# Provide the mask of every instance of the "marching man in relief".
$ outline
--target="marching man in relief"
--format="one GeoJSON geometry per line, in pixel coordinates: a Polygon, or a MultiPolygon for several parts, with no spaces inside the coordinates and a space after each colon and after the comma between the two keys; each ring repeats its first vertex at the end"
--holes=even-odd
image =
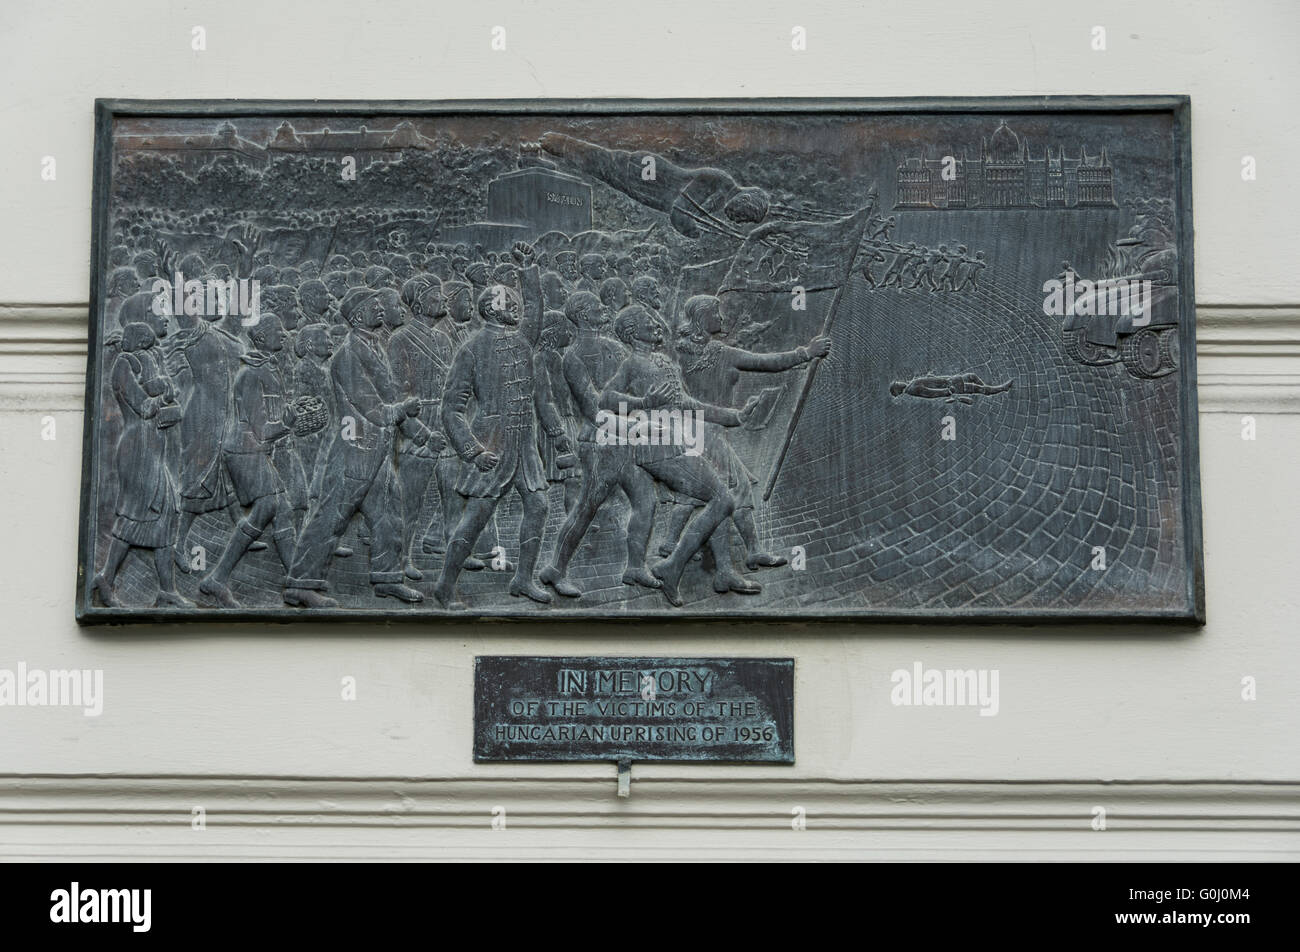
{"type": "Polygon", "coordinates": [[[284,594],[286,604],[304,607],[337,607],[337,601],[325,595],[327,567],[353,517],[361,511],[370,530],[370,579],[375,595],[413,603],[423,600],[421,592],[404,585],[400,494],[393,462],[397,429],[419,446],[427,442],[431,432],[419,421],[420,398],[401,398],[377,332],[389,308],[402,308],[396,292],[382,293],[365,287],[352,289],[342,302],[341,313],[350,326],[348,335],[329,363],[339,424],[327,451],[318,499],[303,528],[284,594]]]}
{"type": "Polygon", "coordinates": [[[272,526],[275,549],[287,572],[294,555],[294,522],[284,480],[272,462],[271,454],[278,442],[288,439],[295,416],[293,407],[286,403],[283,379],[274,358],[284,347],[284,329],[277,315],[266,313],[248,331],[253,350],[240,357],[243,365],[234,379],[234,408],[222,441],[223,461],[240,505],[250,507],[246,516],[235,527],[214,570],[200,583],[199,590],[222,607],[241,607],[229,589],[229,578],[239,560],[268,525],[272,526]]]}
{"type": "MultiPolygon", "coordinates": [[[[483,290],[477,302],[484,325],[456,354],[442,396],[442,421],[449,441],[467,465],[456,489],[468,502],[447,550],[444,566],[433,595],[443,607],[456,607],[455,584],[464,563],[504,494],[512,488],[519,494],[524,509],[519,531],[519,559],[508,593],[543,603],[551,602],[551,594],[533,579],[548,508],[546,476],[538,450],[538,421],[563,455],[571,452],[563,422],[553,403],[544,364],[520,330],[521,323],[539,329],[542,323],[542,297],[538,269],[531,265],[522,272],[523,300],[514,288],[499,284],[483,290]]],[[[533,250],[518,249],[529,259],[533,250]]]]}

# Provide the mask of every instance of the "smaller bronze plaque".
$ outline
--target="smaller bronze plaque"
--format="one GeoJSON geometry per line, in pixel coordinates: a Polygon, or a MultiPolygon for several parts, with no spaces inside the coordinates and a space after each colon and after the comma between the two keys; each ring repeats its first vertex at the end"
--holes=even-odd
{"type": "Polygon", "coordinates": [[[793,658],[727,658],[478,656],[475,662],[475,761],[690,761],[793,763],[793,658]]]}

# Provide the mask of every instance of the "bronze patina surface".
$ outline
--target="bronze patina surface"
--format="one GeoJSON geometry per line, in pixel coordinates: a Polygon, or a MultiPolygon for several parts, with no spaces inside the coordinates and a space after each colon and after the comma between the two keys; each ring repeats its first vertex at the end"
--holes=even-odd
{"type": "Polygon", "coordinates": [[[1204,619],[1195,388],[1188,100],[1180,97],[979,100],[365,103],[99,102],[78,620],[88,622],[169,619],[543,617],[645,618],[1204,619]]]}

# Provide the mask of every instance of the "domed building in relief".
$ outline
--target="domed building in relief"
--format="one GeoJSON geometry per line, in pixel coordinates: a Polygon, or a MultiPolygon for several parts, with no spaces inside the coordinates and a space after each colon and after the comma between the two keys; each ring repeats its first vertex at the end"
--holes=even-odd
{"type": "Polygon", "coordinates": [[[1002,121],[990,136],[982,138],[978,154],[972,158],[968,150],[959,155],[951,149],[938,155],[920,155],[905,158],[897,168],[895,209],[1027,209],[1093,207],[1116,207],[1112,167],[1105,147],[1097,154],[1089,156],[1086,145],[1081,145],[1077,157],[1067,156],[1064,146],[1046,147],[1041,157],[1031,155],[1029,144],[1002,121]]]}

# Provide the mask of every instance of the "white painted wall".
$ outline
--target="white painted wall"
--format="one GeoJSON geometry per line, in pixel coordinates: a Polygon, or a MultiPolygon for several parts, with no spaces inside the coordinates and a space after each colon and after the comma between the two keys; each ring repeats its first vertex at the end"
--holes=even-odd
{"type": "Polygon", "coordinates": [[[1300,501],[1300,277],[1297,273],[1296,96],[1300,91],[1300,9],[1291,3],[893,3],[397,3],[135,2],[84,4],[11,0],[0,9],[0,210],[0,667],[103,668],[107,702],[99,719],[62,709],[0,708],[0,856],[311,856],[708,855],[1300,857],[1300,625],[1300,501]],[[982,95],[1188,93],[1192,98],[1205,551],[1209,624],[1204,628],[699,625],[170,626],[80,630],[73,621],[90,221],[93,98],[395,98],[982,95]],[[796,767],[636,766],[631,800],[615,801],[613,765],[473,765],[470,756],[472,657],[480,653],[788,654],[797,658],[796,767]],[[928,666],[1000,669],[1001,714],[889,705],[889,672],[919,659],[928,666]],[[489,830],[490,808],[502,804],[511,818],[506,835],[489,830]],[[791,26],[808,28],[808,51],[790,51],[791,26]],[[507,52],[489,50],[491,26],[507,27],[507,52]],[[359,700],[339,700],[342,676],[358,678],[359,700]],[[55,155],[58,180],[41,182],[40,160],[55,155]],[[792,807],[807,809],[808,831],[790,831],[792,807]],[[1242,182],[1241,157],[1256,157],[1258,180],[1242,182]],[[194,25],[207,28],[207,52],[189,48],[194,25]],[[1241,440],[1242,415],[1256,416],[1258,439],[1241,440]],[[208,810],[208,830],[189,829],[194,805],[208,810]],[[1107,28],[1107,51],[1089,48],[1094,25],[1107,28]],[[1258,700],[1241,700],[1244,675],[1258,679],[1258,700]],[[1096,805],[1109,811],[1105,833],[1089,827],[1096,805]],[[57,440],[39,438],[44,416],[56,418],[57,440]]]}

